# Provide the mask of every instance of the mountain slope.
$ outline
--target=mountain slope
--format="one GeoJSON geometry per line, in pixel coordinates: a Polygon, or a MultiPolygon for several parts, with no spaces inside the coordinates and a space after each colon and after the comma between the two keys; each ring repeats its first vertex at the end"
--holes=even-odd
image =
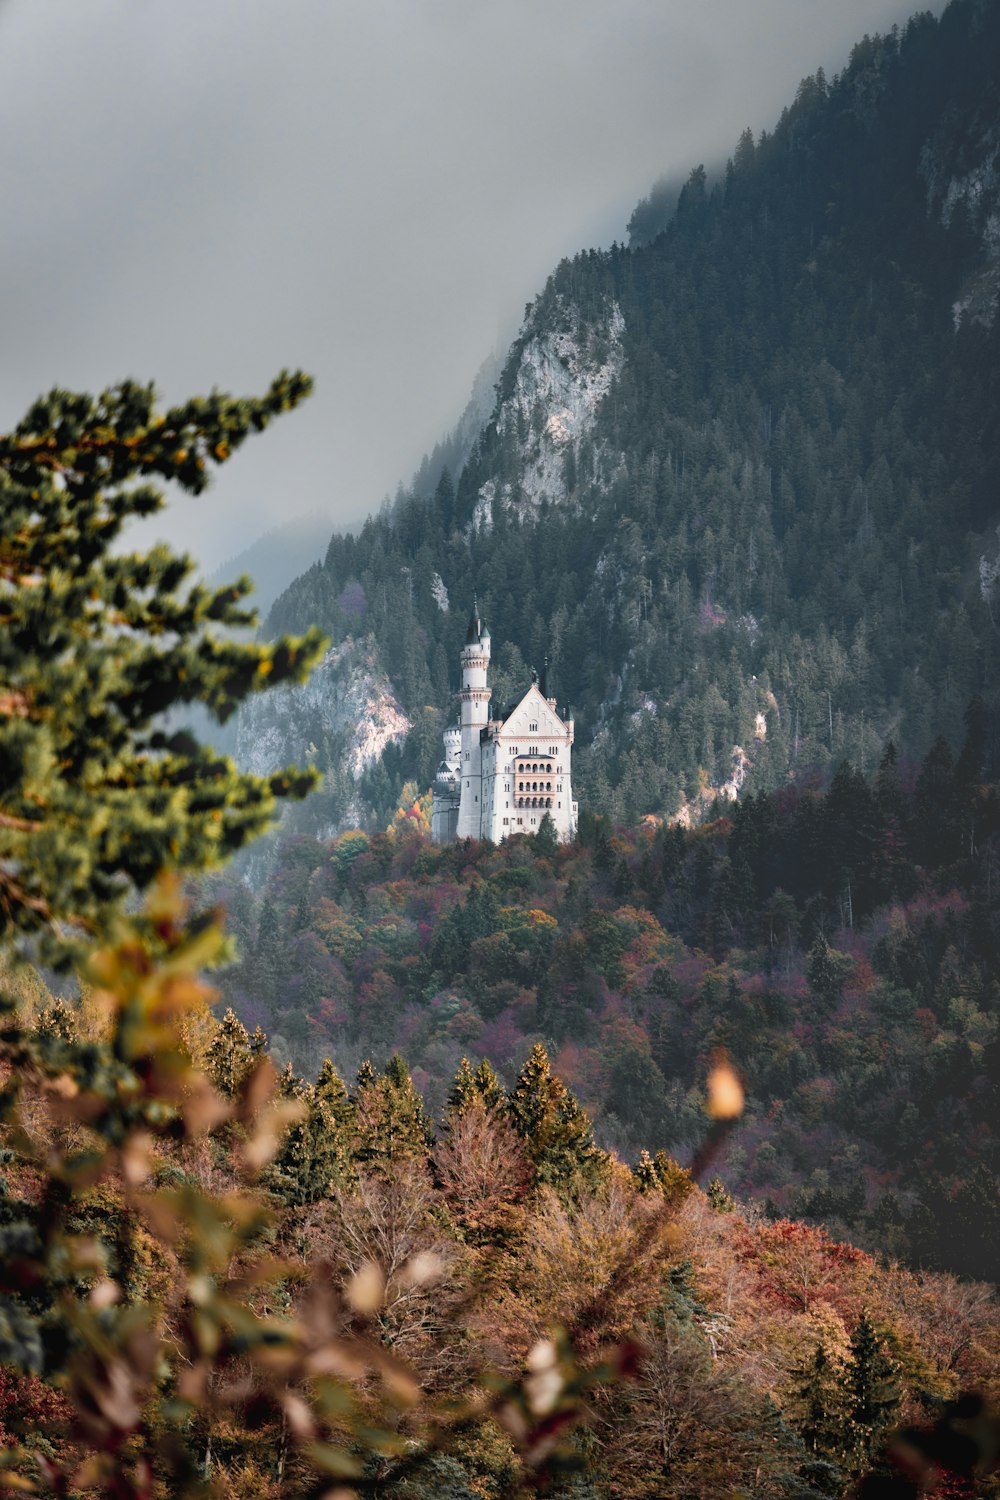
{"type": "Polygon", "coordinates": [[[863,40],[838,78],[807,78],[771,134],[742,136],[722,181],[709,191],[703,169],[693,171],[667,227],[649,245],[584,253],[560,266],[530,310],[497,386],[497,402],[453,490],[446,473],[432,495],[411,493],[354,537],[334,537],[325,560],[275,602],[271,630],[321,623],[336,640],[367,630],[416,730],[367,791],[376,816],[390,809],[406,775],[428,783],[439,752],[434,734],[455,685],[463,608],[474,587],[499,649],[497,697],[548,654],[558,694],[577,709],[578,782],[583,800],[623,818],[665,812],[732,777],[733,755],[751,788],[848,757],[871,768],[889,737],[914,755],[956,728],[971,693],[992,694],[996,678],[996,475],[1000,462],[1000,320],[995,316],[1000,237],[1000,12],[983,0],[953,0],[939,21],[924,14],[888,37],[863,40]]]}

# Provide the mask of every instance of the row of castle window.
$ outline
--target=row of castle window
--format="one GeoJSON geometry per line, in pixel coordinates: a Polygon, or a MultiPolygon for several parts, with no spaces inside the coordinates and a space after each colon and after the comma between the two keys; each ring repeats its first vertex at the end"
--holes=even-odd
{"type": "Polygon", "coordinates": [[[542,783],[536,782],[530,782],[526,784],[523,781],[518,783],[517,789],[519,792],[544,791],[552,791],[552,786],[551,782],[542,783]]]}
{"type": "Polygon", "coordinates": [[[533,772],[543,772],[552,773],[553,767],[551,763],[532,763],[520,762],[516,768],[517,774],[525,774],[533,772]]]}
{"type": "Polygon", "coordinates": [[[515,805],[517,808],[536,807],[542,807],[551,808],[553,802],[551,797],[520,797],[516,799],[515,805]]]}

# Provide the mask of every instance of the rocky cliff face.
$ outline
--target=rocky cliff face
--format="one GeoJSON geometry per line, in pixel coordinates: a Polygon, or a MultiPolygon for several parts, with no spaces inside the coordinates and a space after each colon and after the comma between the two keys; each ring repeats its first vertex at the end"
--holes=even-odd
{"type": "Polygon", "coordinates": [[[927,143],[922,154],[921,167],[927,186],[929,211],[949,228],[959,212],[964,216],[969,230],[980,245],[981,261],[966,279],[952,308],[956,330],[964,320],[990,327],[1000,306],[1000,123],[995,119],[976,119],[962,131],[954,118],[947,118],[927,143]]]}
{"type": "MultiPolygon", "coordinates": [[[[501,400],[492,418],[500,441],[517,457],[517,481],[488,479],[480,488],[472,522],[474,531],[490,530],[497,504],[523,515],[534,515],[544,501],[563,504],[576,486],[575,469],[582,457],[581,444],[593,434],[597,413],[624,365],[624,319],[618,303],[608,300],[601,315],[585,319],[574,304],[561,296],[541,324],[534,308],[520,340],[520,352],[510,394],[501,400]]],[[[593,449],[588,456],[592,474],[608,457],[602,451],[593,449]]]]}
{"type": "Polygon", "coordinates": [[[285,765],[315,763],[324,771],[340,763],[357,782],[366,768],[378,760],[388,743],[401,741],[412,726],[378,661],[373,643],[349,638],[329,651],[306,684],[278,688],[274,692],[249,699],[240,709],[235,754],[242,769],[265,776],[285,765]]]}

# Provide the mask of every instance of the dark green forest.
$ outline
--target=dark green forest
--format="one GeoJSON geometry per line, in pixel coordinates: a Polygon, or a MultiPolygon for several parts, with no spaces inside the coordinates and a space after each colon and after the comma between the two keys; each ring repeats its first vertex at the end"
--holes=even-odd
{"type": "MultiPolygon", "coordinates": [[[[762,791],[848,758],[865,774],[874,771],[888,741],[919,759],[942,733],[958,749],[962,710],[975,692],[992,701],[996,686],[995,604],[977,563],[996,552],[996,476],[1000,462],[1000,321],[952,310],[984,269],[984,225],[996,194],[990,176],[979,195],[947,190],[989,157],[1000,75],[1000,13],[980,0],[954,0],[939,20],[925,13],[887,36],[863,39],[838,77],[807,77],[771,132],[744,133],[715,185],[696,167],[652,242],[582,253],[560,265],[532,307],[497,387],[497,406],[459,475],[424,466],[420,484],[353,536],[334,536],[325,558],[290,587],[271,610],[270,631],[320,624],[334,640],[369,635],[415,727],[403,748],[391,746],[363,783],[363,802],[383,827],[407,778],[429,785],[457,683],[458,647],[472,590],[493,633],[495,693],[499,701],[547,656],[555,692],[577,715],[576,787],[583,803],[623,821],[665,812],[730,777],[734,745],[749,757],[747,790],[762,791]],[[606,357],[609,308],[623,317],[621,366],[587,433],[562,448],[562,473],[551,497],[525,496],[526,462],[550,413],[510,406],[525,351],[567,330],[594,364],[606,357]],[[436,573],[446,584],[452,608],[443,612],[430,590],[436,573]],[[482,486],[494,487],[491,521],[483,522],[482,486]]],[[[343,812],[349,792],[333,746],[324,750],[327,812],[343,812]]]]}

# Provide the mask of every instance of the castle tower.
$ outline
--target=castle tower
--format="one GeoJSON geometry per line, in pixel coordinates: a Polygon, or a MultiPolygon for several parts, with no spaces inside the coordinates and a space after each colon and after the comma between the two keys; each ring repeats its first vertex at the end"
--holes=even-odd
{"type": "Polygon", "coordinates": [[[461,796],[456,837],[480,838],[482,829],[482,776],[481,735],[487,724],[490,692],[486,682],[490,658],[490,634],[479,618],[478,606],[474,603],[461,656],[462,686],[460,691],[461,711],[461,758],[459,768],[461,796]]]}

